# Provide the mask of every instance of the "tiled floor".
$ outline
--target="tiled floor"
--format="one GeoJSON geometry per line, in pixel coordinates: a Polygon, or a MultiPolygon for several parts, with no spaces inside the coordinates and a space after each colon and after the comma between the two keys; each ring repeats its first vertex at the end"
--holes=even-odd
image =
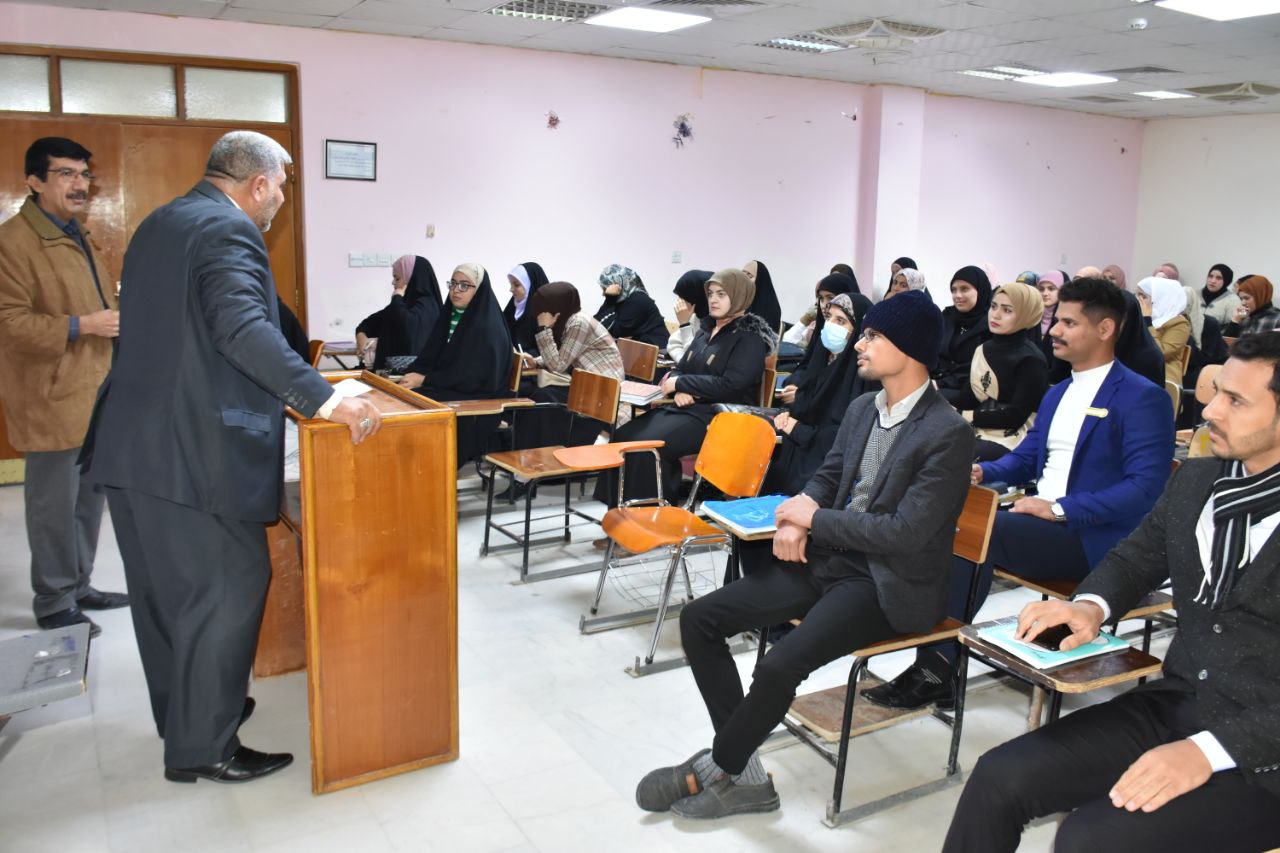
{"type": "MultiPolygon", "coordinates": [[[[293,751],[297,760],[287,771],[245,786],[173,785],[161,775],[161,743],[155,735],[128,610],[96,614],[105,631],[93,648],[87,695],[16,716],[0,736],[0,851],[116,851],[120,853],[222,851],[593,851],[659,850],[921,851],[938,850],[960,790],[956,787],[834,831],[821,824],[833,772],[807,748],[791,745],[765,755],[784,804],[778,813],[703,824],[643,812],[634,805],[634,785],[649,768],[680,761],[710,741],[710,726],[687,668],[634,679],[622,671],[646,645],[648,633],[639,627],[584,637],[577,628],[594,589],[595,574],[517,586],[515,555],[477,557],[483,519],[464,519],[459,540],[461,760],[321,797],[310,794],[305,676],[298,674],[255,682],[258,711],[241,732],[246,743],[260,749],[293,751]]],[[[949,732],[926,718],[853,741],[846,801],[883,796],[941,773],[949,732]]],[[[32,630],[21,487],[0,487],[0,639],[32,630]]],[[[1022,728],[1027,698],[1011,688],[998,686],[971,694],[961,755],[962,766],[1022,728]]],[[[123,589],[120,559],[108,521],[104,526],[95,581],[102,589],[123,589]]],[[[586,541],[595,533],[586,527],[569,548],[535,551],[536,569],[598,559],[586,541]]],[[[837,662],[812,675],[805,689],[843,683],[848,663],[837,662]]],[[[1027,596],[1007,591],[993,596],[984,615],[1014,613],[1027,596]]],[[[1054,827],[1050,823],[1028,830],[1021,850],[1048,850],[1054,827]]],[[[877,672],[892,676],[909,662],[902,652],[878,661],[877,672]]],[[[669,622],[659,657],[678,653],[677,625],[669,622]]],[[[618,608],[623,600],[611,586],[601,608],[618,608]]],[[[748,674],[753,655],[742,654],[738,666],[748,674]]]]}

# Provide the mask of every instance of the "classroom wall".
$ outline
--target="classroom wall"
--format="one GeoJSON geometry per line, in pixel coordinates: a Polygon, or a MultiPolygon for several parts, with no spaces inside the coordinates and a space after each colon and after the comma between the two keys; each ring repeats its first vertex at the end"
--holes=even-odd
{"type": "Polygon", "coordinates": [[[1139,224],[1134,250],[1135,268],[1141,276],[1167,260],[1177,264],[1187,285],[1202,287],[1210,265],[1225,261],[1238,276],[1250,273],[1264,274],[1274,282],[1280,282],[1280,257],[1275,248],[1280,229],[1280,174],[1275,155],[1280,149],[1280,114],[1154,121],[1146,123],[1140,187],[1139,224]]]}

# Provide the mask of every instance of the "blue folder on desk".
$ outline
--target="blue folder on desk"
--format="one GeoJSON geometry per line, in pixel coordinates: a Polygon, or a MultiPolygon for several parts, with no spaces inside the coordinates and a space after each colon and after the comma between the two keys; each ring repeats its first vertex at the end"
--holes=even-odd
{"type": "Polygon", "coordinates": [[[789,498],[782,495],[769,495],[728,501],[704,501],[701,506],[703,510],[712,520],[720,522],[743,534],[767,533],[776,529],[775,520],[775,512],[778,506],[789,498]]]}

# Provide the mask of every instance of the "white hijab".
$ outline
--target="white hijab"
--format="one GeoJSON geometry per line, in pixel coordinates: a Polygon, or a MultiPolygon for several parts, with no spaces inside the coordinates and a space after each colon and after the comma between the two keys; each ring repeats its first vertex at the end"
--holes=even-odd
{"type": "Polygon", "coordinates": [[[1187,307],[1187,295],[1180,282],[1170,279],[1152,276],[1142,279],[1138,284],[1138,290],[1150,296],[1152,303],[1152,327],[1158,329],[1185,312],[1187,307]]]}
{"type": "Polygon", "coordinates": [[[524,299],[515,302],[514,311],[514,318],[518,320],[522,317],[530,294],[531,286],[531,282],[528,273],[523,264],[513,268],[508,275],[517,279],[523,286],[525,294],[524,299]]]}

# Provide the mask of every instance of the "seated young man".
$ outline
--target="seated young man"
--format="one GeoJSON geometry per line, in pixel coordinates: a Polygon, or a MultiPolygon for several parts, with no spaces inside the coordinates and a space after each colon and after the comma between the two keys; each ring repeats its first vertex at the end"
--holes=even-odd
{"type": "Polygon", "coordinates": [[[787,712],[799,685],[813,670],[862,646],[905,632],[928,630],[941,620],[945,609],[955,522],[965,500],[974,445],[973,431],[932,386],[928,375],[936,363],[942,331],[941,313],[925,293],[911,292],[874,306],[866,316],[863,336],[856,345],[860,375],[883,383],[880,393],[863,395],[851,403],[830,453],[800,494],[778,507],[773,559],[767,567],[687,605],[680,616],[683,647],[716,731],[713,744],[678,766],[654,770],[640,782],[636,798],[640,807],[698,819],[777,809],[780,802],[756,750],[787,712]],[[799,617],[804,621],[764,656],[746,696],[725,639],[743,631],[799,617]]]}
{"type": "MultiPolygon", "coordinates": [[[[1071,377],[1049,389],[1040,405],[1035,423],[1018,447],[997,461],[973,465],[972,482],[1021,485],[1038,480],[1038,496],[1020,498],[1009,511],[997,515],[987,561],[981,568],[976,604],[980,609],[990,589],[993,565],[1027,577],[1057,580],[1082,580],[1117,542],[1133,531],[1157,500],[1169,476],[1174,444],[1174,424],[1168,394],[1115,360],[1115,345],[1125,313],[1124,297],[1114,284],[1101,278],[1073,280],[1060,290],[1055,323],[1050,332],[1055,356],[1071,365],[1071,377]]],[[[863,693],[873,703],[895,708],[917,708],[934,702],[946,708],[953,704],[953,673],[957,658],[956,644],[949,642],[919,648],[915,663],[892,681],[863,693]]],[[[948,616],[965,620],[972,565],[958,559],[953,569],[948,616]]]]}
{"type": "Polygon", "coordinates": [[[1072,811],[1057,833],[1055,851],[1123,850],[1127,853],[1174,850],[1257,851],[1280,847],[1280,537],[1274,535],[1280,516],[1280,334],[1266,333],[1240,338],[1216,382],[1217,394],[1205,410],[1215,459],[1191,459],[1181,467],[1142,526],[1112,550],[1080,587],[1073,602],[1035,602],[1019,615],[1019,635],[1031,640],[1048,628],[1065,624],[1074,631],[1062,648],[1074,648],[1093,639],[1104,624],[1171,579],[1179,626],[1165,658],[1164,677],[999,746],[979,759],[960,799],[944,850],[989,853],[1016,850],[1023,827],[1038,816],[1072,811]]]}

